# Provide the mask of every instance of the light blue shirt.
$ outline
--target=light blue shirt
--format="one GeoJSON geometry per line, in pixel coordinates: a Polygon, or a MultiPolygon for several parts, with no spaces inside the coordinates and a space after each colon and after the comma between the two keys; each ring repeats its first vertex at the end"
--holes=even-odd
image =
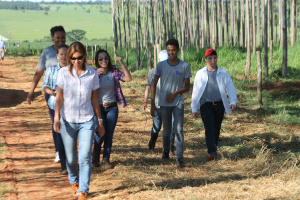
{"type": "Polygon", "coordinates": [[[5,45],[6,44],[2,41],[0,41],[0,49],[4,49],[5,45]]]}
{"type": "MultiPolygon", "coordinates": [[[[44,76],[42,90],[45,91],[43,90],[47,87],[52,90],[56,90],[56,84],[57,78],[59,71],[62,68],[59,65],[59,64],[55,65],[54,65],[47,68],[44,76]]],[[[47,102],[48,105],[50,109],[55,110],[55,106],[56,96],[52,95],[50,95],[50,97],[47,102]]]]}
{"type": "MultiPolygon", "coordinates": [[[[236,106],[237,101],[237,97],[236,90],[233,83],[231,78],[227,71],[223,69],[220,67],[218,67],[217,72],[216,78],[218,86],[221,96],[224,107],[227,114],[229,114],[232,112],[229,107],[229,102],[227,98],[227,93],[228,95],[230,100],[230,104],[236,106]]],[[[191,102],[192,113],[198,112],[200,108],[200,100],[203,95],[204,92],[208,81],[208,74],[207,67],[204,67],[197,72],[195,77],[192,95],[192,104],[191,102]]]]}

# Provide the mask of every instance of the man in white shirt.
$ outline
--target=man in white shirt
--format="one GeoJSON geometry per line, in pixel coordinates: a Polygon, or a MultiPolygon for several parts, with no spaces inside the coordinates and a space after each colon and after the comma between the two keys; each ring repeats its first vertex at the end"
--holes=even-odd
{"type": "Polygon", "coordinates": [[[235,110],[236,106],[237,99],[236,90],[233,83],[231,78],[227,71],[217,66],[217,52],[213,49],[208,49],[205,53],[205,61],[207,62],[207,66],[199,70],[196,74],[194,82],[191,107],[192,107],[192,115],[195,119],[200,117],[198,110],[200,109],[202,121],[203,121],[205,129],[205,135],[206,143],[208,150],[208,161],[217,160],[217,149],[219,138],[221,126],[225,110],[228,115],[235,110]],[[231,102],[229,103],[227,98],[227,93],[231,102]]]}

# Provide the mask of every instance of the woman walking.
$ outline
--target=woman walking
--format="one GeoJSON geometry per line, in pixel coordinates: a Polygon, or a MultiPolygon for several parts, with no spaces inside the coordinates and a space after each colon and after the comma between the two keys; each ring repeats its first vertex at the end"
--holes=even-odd
{"type": "Polygon", "coordinates": [[[94,134],[96,127],[101,137],[105,133],[99,107],[98,98],[99,79],[96,71],[86,65],[86,50],[82,43],[78,42],[74,42],[70,46],[67,52],[67,58],[69,66],[60,69],[57,79],[57,87],[56,102],[54,122],[54,130],[61,134],[65,148],[69,180],[72,185],[74,195],[78,195],[78,200],[82,200],[86,199],[89,188],[91,173],[91,153],[94,134]],[[77,152],[77,138],[79,141],[79,152],[77,152]]]}
{"type": "Polygon", "coordinates": [[[103,163],[104,169],[108,169],[112,168],[110,161],[110,157],[112,145],[113,135],[116,125],[118,117],[118,109],[117,102],[121,103],[124,108],[127,104],[121,89],[120,82],[118,81],[129,82],[132,80],[131,75],[128,69],[123,62],[121,57],[115,57],[115,60],[119,62],[124,72],[122,72],[116,68],[116,66],[111,64],[111,60],[109,55],[107,51],[101,49],[96,52],[95,57],[95,63],[99,77],[100,81],[99,100],[103,122],[106,134],[101,138],[96,134],[94,141],[94,147],[93,158],[92,162],[95,167],[100,167],[100,152],[102,143],[104,142],[103,163]]]}

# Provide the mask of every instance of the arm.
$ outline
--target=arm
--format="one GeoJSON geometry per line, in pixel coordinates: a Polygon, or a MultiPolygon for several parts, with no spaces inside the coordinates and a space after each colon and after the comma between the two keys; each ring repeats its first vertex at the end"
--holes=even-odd
{"type": "Polygon", "coordinates": [[[52,95],[56,96],[56,90],[51,90],[50,87],[51,89],[50,83],[51,85],[50,80],[51,80],[50,78],[52,75],[50,69],[48,68],[45,73],[44,77],[43,82],[42,90],[46,93],[50,95],[52,95]]]}
{"type": "Polygon", "coordinates": [[[98,125],[96,131],[98,131],[100,135],[101,138],[105,133],[104,127],[103,125],[103,121],[101,121],[102,117],[101,119],[101,113],[99,104],[98,95],[99,89],[95,89],[97,90],[92,91],[92,103],[93,109],[98,120],[98,125]]]}
{"type": "Polygon", "coordinates": [[[189,79],[185,79],[184,82],[184,87],[179,90],[175,91],[167,96],[166,98],[166,102],[168,103],[172,103],[176,97],[177,96],[180,94],[182,94],[188,91],[189,91],[190,87],[190,79],[188,78],[189,79]]]}
{"type": "Polygon", "coordinates": [[[144,97],[144,101],[142,109],[145,113],[145,111],[147,107],[147,101],[149,94],[150,88],[151,86],[150,85],[146,85],[144,97]]]}
{"type": "Polygon", "coordinates": [[[226,89],[229,97],[230,103],[229,108],[232,110],[230,111],[234,111],[236,107],[237,99],[237,94],[236,89],[231,78],[229,74],[228,75],[227,73],[228,77],[226,85],[226,89]]]}
{"type": "Polygon", "coordinates": [[[60,111],[63,104],[63,89],[58,86],[57,87],[56,104],[55,109],[55,113],[53,127],[55,132],[60,133],[61,126],[60,121],[60,111]]]}
{"type": "Polygon", "coordinates": [[[122,58],[120,57],[115,57],[115,60],[119,62],[122,67],[124,74],[125,74],[123,78],[123,81],[128,82],[132,81],[131,75],[128,69],[123,62],[122,58]]]}
{"type": "Polygon", "coordinates": [[[27,99],[28,104],[32,104],[30,103],[33,102],[34,96],[34,91],[36,87],[44,73],[44,70],[43,70],[39,68],[38,67],[34,75],[30,90],[28,94],[27,99]]]}
{"type": "Polygon", "coordinates": [[[151,116],[154,117],[155,115],[155,110],[157,113],[157,109],[155,105],[155,98],[156,92],[156,88],[159,78],[158,76],[155,76],[151,86],[151,116]]]}

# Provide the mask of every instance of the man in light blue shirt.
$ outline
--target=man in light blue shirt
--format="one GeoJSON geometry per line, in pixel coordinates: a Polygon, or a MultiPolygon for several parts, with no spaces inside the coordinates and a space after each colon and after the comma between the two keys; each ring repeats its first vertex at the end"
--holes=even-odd
{"type": "Polygon", "coordinates": [[[0,38],[0,60],[3,61],[4,59],[4,54],[6,51],[5,43],[2,41],[2,38],[0,38]]]}

